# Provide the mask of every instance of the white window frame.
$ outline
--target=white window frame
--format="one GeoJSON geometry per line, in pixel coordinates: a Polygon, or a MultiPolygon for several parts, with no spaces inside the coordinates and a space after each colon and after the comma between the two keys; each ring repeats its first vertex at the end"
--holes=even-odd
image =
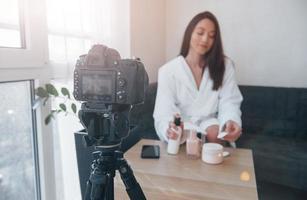
{"type": "Polygon", "coordinates": [[[4,23],[0,23],[0,28],[2,28],[10,30],[19,30],[20,34],[20,42],[21,47],[12,47],[0,46],[0,48],[7,48],[22,49],[26,49],[25,33],[24,18],[25,12],[24,14],[25,1],[23,0],[18,0],[18,5],[19,21],[19,25],[16,25],[4,23]]]}
{"type": "MultiPolygon", "coordinates": [[[[50,68],[48,65],[48,48],[46,14],[45,1],[39,0],[24,0],[24,22],[26,47],[25,49],[17,48],[0,48],[0,82],[23,80],[35,80],[35,87],[49,83],[51,78],[50,72],[50,68]]],[[[56,183],[55,178],[54,155],[53,134],[51,125],[46,126],[43,119],[48,113],[50,109],[50,105],[43,107],[39,107],[36,111],[37,136],[39,165],[41,200],[56,200],[56,183]]]]}
{"type": "Polygon", "coordinates": [[[48,54],[46,28],[45,2],[40,0],[21,0],[19,1],[22,12],[20,12],[21,15],[20,20],[21,32],[24,32],[23,40],[23,44],[24,48],[10,48],[0,47],[0,68],[38,68],[45,67],[48,63],[48,54]]]}

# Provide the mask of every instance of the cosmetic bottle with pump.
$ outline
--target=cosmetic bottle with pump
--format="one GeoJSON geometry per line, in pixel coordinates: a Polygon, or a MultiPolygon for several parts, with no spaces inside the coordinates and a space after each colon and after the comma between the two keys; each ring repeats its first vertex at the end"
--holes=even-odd
{"type": "Polygon", "coordinates": [[[174,122],[176,126],[173,128],[172,129],[177,135],[176,139],[169,139],[167,148],[167,152],[170,154],[178,154],[180,144],[180,140],[182,135],[183,129],[181,128],[182,126],[181,119],[178,113],[177,115],[176,113],[175,117],[174,122]]]}

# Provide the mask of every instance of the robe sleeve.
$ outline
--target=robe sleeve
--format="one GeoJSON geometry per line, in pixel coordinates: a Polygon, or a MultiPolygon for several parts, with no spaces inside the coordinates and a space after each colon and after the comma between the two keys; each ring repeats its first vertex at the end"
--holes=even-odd
{"type": "Polygon", "coordinates": [[[227,66],[226,66],[224,78],[222,87],[221,88],[219,94],[218,113],[218,117],[220,124],[220,129],[224,129],[223,128],[228,120],[232,120],[236,122],[240,126],[242,126],[241,117],[241,112],[240,108],[243,98],[241,93],[236,82],[235,75],[235,70],[234,65],[233,63],[229,61],[227,66]]]}
{"type": "Polygon", "coordinates": [[[171,74],[162,67],[162,68],[159,69],[158,76],[158,83],[157,92],[154,111],[153,113],[155,129],[161,141],[168,141],[166,133],[167,130],[169,125],[169,122],[173,120],[173,117],[175,113],[180,113],[179,110],[176,105],[176,87],[174,79],[171,74]]]}

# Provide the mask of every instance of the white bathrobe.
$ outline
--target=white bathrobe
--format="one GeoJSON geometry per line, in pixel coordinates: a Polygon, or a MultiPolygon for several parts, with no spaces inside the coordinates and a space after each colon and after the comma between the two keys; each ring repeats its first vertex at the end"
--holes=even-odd
{"type": "Polygon", "coordinates": [[[222,86],[217,91],[212,90],[213,82],[210,77],[208,67],[205,68],[199,89],[198,89],[191,70],[185,60],[182,56],[178,56],[161,67],[158,74],[158,88],[153,116],[155,121],[155,128],[158,135],[161,140],[168,141],[166,132],[170,121],[172,121],[175,113],[179,113],[183,119],[185,129],[194,129],[204,134],[207,127],[211,125],[219,125],[221,129],[228,120],[233,120],[241,126],[241,115],[240,106],[243,99],[236,82],[235,77],[235,71],[234,66],[230,59],[225,58],[225,72],[222,86]]]}

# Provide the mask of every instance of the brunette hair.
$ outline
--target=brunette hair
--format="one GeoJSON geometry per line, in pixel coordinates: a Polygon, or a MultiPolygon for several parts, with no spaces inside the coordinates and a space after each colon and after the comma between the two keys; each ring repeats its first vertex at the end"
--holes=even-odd
{"type": "Polygon", "coordinates": [[[208,64],[210,77],[213,81],[213,90],[217,90],[222,86],[223,78],[225,70],[224,56],[222,43],[220,30],[218,22],[216,18],[211,12],[206,11],[198,14],[191,20],[186,29],[184,35],[181,48],[180,53],[183,57],[186,57],[189,51],[191,38],[193,32],[195,28],[198,23],[199,22],[204,19],[208,19],[213,22],[215,26],[216,31],[215,29],[214,43],[210,50],[203,56],[205,61],[205,63],[203,67],[203,72],[205,67],[208,64]]]}

